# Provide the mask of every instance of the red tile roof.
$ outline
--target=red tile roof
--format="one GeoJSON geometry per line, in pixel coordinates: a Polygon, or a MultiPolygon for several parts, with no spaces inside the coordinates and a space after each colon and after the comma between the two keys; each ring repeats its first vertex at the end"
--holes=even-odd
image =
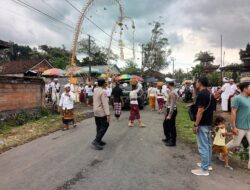
{"type": "Polygon", "coordinates": [[[37,65],[42,63],[46,63],[51,69],[52,67],[48,61],[44,59],[45,60],[33,60],[17,61],[13,61],[2,63],[0,65],[0,74],[23,74],[31,69],[37,65]]]}

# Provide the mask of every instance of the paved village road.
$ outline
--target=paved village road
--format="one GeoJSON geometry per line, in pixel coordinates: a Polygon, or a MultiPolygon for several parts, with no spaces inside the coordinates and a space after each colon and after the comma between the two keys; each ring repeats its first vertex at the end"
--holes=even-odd
{"type": "Polygon", "coordinates": [[[89,119],[81,122],[77,128],[65,132],[59,131],[8,151],[0,155],[0,189],[3,190],[114,190],[209,190],[237,189],[244,190],[250,190],[250,173],[239,169],[232,171],[225,169],[220,165],[214,165],[214,170],[209,177],[199,177],[193,176],[190,172],[195,166],[199,158],[197,153],[184,144],[178,143],[177,147],[167,147],[161,142],[162,136],[162,116],[148,111],[143,111],[142,116],[148,127],[143,130],[137,127],[131,128],[127,128],[128,112],[124,111],[120,122],[112,121],[110,128],[104,139],[108,144],[104,151],[96,151],[92,149],[90,144],[95,134],[95,127],[93,119],[89,119]]]}

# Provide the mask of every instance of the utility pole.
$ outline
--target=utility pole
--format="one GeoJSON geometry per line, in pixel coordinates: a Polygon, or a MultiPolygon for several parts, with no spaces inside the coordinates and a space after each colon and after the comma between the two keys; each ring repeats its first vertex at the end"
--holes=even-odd
{"type": "Polygon", "coordinates": [[[91,78],[91,37],[92,36],[88,35],[88,48],[89,62],[89,74],[91,78]]]}
{"type": "Polygon", "coordinates": [[[172,57],[171,58],[173,65],[173,80],[175,76],[175,75],[174,71],[175,67],[174,63],[175,65],[175,59],[176,58],[172,57]]]}
{"type": "Polygon", "coordinates": [[[144,54],[143,56],[144,52],[144,44],[141,44],[142,51],[141,52],[141,77],[143,72],[144,66],[144,54]]]}
{"type": "Polygon", "coordinates": [[[223,53],[222,46],[223,40],[223,36],[221,34],[221,67],[223,67],[223,56],[222,53],[223,55],[222,51],[223,53]]]}
{"type": "Polygon", "coordinates": [[[224,50],[223,55],[223,68],[225,64],[225,56],[226,52],[224,50]]]}

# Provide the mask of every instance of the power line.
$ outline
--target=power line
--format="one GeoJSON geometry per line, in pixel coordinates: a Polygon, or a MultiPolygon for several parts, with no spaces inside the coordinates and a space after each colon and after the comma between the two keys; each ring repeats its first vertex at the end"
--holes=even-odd
{"type": "MultiPolygon", "coordinates": [[[[91,22],[93,24],[105,34],[109,37],[113,39],[114,41],[118,42],[120,41],[114,38],[109,34],[106,32],[99,26],[93,21],[85,15],[83,15],[84,17],[85,18],[91,22]]],[[[83,13],[73,4],[68,0],[65,0],[65,2],[66,2],[73,8],[78,12],[81,14],[83,13]]],[[[134,50],[132,48],[124,47],[125,48],[129,50],[133,50],[132,51],[134,50]]],[[[136,52],[138,52],[137,50],[136,52]]],[[[139,53],[141,53],[140,51],[139,53]]]]}
{"type": "MultiPolygon", "coordinates": [[[[111,38],[112,38],[112,36],[106,32],[99,26],[89,18],[87,16],[83,15],[84,17],[85,18],[89,21],[99,29],[105,34],[111,38]]],[[[65,0],[65,2],[66,2],[78,12],[81,14],[82,14],[82,12],[68,0],[65,0]]],[[[114,40],[118,42],[119,41],[113,38],[114,40]]]]}
{"type": "Polygon", "coordinates": [[[54,21],[66,26],[69,28],[74,30],[74,27],[70,26],[69,24],[65,23],[62,21],[52,16],[51,16],[48,14],[42,11],[27,3],[21,0],[11,0],[14,2],[20,5],[29,9],[31,9],[42,15],[43,15],[54,21]]]}
{"type": "MultiPolygon", "coordinates": [[[[42,4],[43,3],[52,10],[56,13],[57,13],[58,16],[63,17],[64,17],[64,15],[52,6],[47,2],[45,1],[47,0],[41,0],[42,4]]],[[[75,24],[72,20],[66,19],[64,20],[66,20],[72,24],[74,25],[75,24]]]]}
{"type": "MultiPolygon", "coordinates": [[[[75,28],[72,26],[52,16],[46,13],[31,5],[26,2],[25,2],[21,0],[11,0],[15,3],[19,5],[34,11],[41,15],[48,17],[49,19],[55,22],[59,23],[64,26],[72,32],[74,32],[75,28]]],[[[102,42],[102,41],[95,37],[91,35],[91,37],[92,37],[97,40],[101,42],[102,42]]],[[[125,47],[127,49],[132,50],[132,49],[125,47]]],[[[110,35],[106,33],[109,37],[111,37],[110,35]]],[[[96,25],[93,21],[92,22],[96,25]]],[[[75,8],[77,9],[76,6],[75,8]]],[[[98,24],[97,26],[99,27],[98,24]]],[[[88,35],[90,34],[85,34],[88,35]]],[[[83,33],[82,31],[81,33],[83,33]]]]}
{"type": "MultiPolygon", "coordinates": [[[[47,17],[53,21],[56,22],[60,22],[58,23],[62,24],[67,27],[71,29],[70,31],[72,32],[74,31],[74,27],[65,23],[54,17],[45,13],[38,9],[27,3],[22,1],[23,0],[12,0],[19,5],[29,9],[35,11],[40,14],[47,17]],[[17,1],[19,2],[16,2],[17,1]]],[[[91,35],[91,37],[92,37],[98,41],[102,43],[104,42],[95,37],[91,35]]],[[[83,34],[88,35],[90,34],[84,33],[82,30],[81,32],[83,34]]],[[[111,49],[113,49],[112,47],[111,49]]]]}

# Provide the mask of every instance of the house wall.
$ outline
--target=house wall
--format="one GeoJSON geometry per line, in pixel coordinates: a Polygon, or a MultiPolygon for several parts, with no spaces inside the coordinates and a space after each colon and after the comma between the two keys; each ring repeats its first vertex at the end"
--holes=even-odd
{"type": "Polygon", "coordinates": [[[25,110],[30,111],[35,110],[41,108],[44,104],[44,81],[41,79],[34,78],[14,77],[0,76],[0,118],[4,118],[4,119],[12,116],[21,111],[25,110]]]}

